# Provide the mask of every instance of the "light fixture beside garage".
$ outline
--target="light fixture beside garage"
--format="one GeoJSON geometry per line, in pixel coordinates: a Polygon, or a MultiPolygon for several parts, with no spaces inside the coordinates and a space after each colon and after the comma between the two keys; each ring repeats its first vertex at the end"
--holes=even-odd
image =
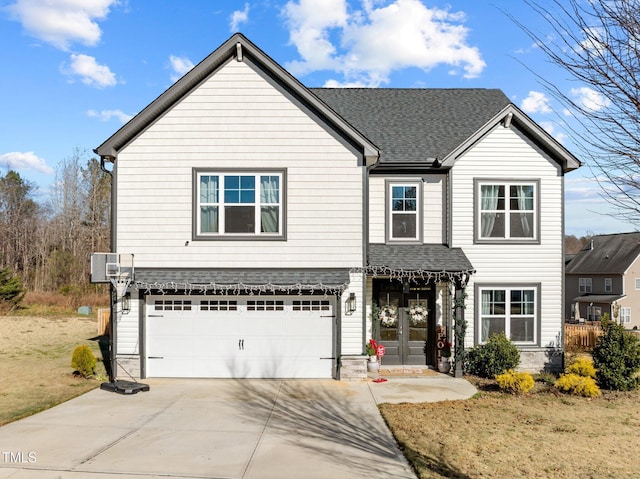
{"type": "Polygon", "coordinates": [[[345,302],[345,313],[349,315],[353,314],[356,310],[356,296],[354,292],[351,292],[345,302]]]}

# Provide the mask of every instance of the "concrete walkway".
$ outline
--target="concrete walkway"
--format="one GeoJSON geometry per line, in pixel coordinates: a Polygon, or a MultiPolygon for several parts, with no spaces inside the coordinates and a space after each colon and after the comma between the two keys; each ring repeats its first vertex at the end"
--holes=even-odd
{"type": "Polygon", "coordinates": [[[0,428],[0,479],[26,479],[225,478],[229,479],[338,478],[342,479],[370,477],[396,479],[415,477],[378,412],[377,402],[418,402],[468,398],[477,391],[468,382],[441,375],[427,378],[391,378],[385,383],[300,380],[198,380],[159,379],[145,381],[152,389],[133,395],[120,395],[98,389],[51,409],[0,428]]]}

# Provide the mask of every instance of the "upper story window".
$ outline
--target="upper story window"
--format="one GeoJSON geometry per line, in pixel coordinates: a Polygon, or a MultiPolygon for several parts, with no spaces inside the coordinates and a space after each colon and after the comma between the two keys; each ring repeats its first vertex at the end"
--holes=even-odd
{"type": "Polygon", "coordinates": [[[579,278],[579,294],[588,294],[592,293],[592,278],[579,278]]]}
{"type": "Polygon", "coordinates": [[[612,291],[612,278],[604,278],[604,292],[607,293],[611,293],[612,291]]]}
{"type": "Polygon", "coordinates": [[[257,172],[235,171],[231,172],[197,171],[195,175],[194,199],[195,219],[195,237],[199,239],[230,238],[250,238],[254,237],[267,238],[282,238],[284,234],[284,209],[283,192],[284,172],[280,171],[257,172]]]}
{"type": "Polygon", "coordinates": [[[387,221],[387,236],[389,241],[418,241],[422,238],[420,234],[421,228],[421,182],[388,182],[387,191],[387,210],[388,214],[387,221]]]}
{"type": "Polygon", "coordinates": [[[510,240],[521,240],[526,241],[537,240],[538,216],[537,208],[538,182],[504,181],[479,181],[477,189],[477,210],[478,214],[476,238],[481,241],[510,240]]]}

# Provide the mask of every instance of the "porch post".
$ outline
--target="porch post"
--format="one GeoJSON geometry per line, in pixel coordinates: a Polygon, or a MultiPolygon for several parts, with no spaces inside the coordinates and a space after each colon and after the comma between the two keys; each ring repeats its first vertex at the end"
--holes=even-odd
{"type": "Polygon", "coordinates": [[[464,286],[467,281],[456,280],[455,283],[454,306],[453,310],[455,322],[454,327],[454,345],[455,349],[454,370],[454,378],[463,378],[464,339],[466,332],[466,322],[464,316],[464,311],[465,307],[464,303],[466,295],[464,286]]]}

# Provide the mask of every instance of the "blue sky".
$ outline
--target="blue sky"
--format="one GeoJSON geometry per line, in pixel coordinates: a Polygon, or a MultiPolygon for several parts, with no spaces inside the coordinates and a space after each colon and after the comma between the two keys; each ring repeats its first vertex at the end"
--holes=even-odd
{"type": "MultiPolygon", "coordinates": [[[[506,12],[545,38],[547,25],[520,0],[469,1],[391,0],[266,0],[248,1],[222,0],[0,0],[0,59],[6,73],[0,76],[0,103],[2,110],[0,141],[0,174],[12,169],[39,186],[39,200],[46,201],[55,181],[55,168],[61,160],[71,157],[76,149],[90,152],[235,32],[240,31],[308,87],[335,86],[458,88],[498,88],[573,153],[577,152],[562,124],[571,117],[546,93],[533,72],[551,80],[564,91],[587,102],[593,100],[593,93],[567,80],[567,74],[551,64],[506,12]]],[[[633,231],[633,226],[613,219],[588,166],[566,176],[566,233],[578,235],[633,231]]]]}

